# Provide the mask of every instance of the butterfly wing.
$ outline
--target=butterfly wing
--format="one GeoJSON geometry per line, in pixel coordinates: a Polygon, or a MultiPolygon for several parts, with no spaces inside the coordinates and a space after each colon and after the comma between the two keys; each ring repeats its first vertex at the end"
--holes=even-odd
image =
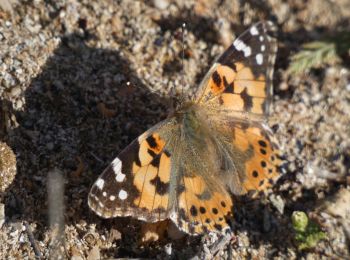
{"type": "MultiPolygon", "coordinates": [[[[212,67],[202,82],[197,95],[197,102],[208,109],[208,121],[213,127],[212,132],[217,134],[213,137],[221,141],[223,148],[227,142],[233,145],[233,153],[229,154],[225,152],[222,158],[231,157],[236,164],[231,167],[235,173],[231,179],[231,191],[235,194],[240,194],[250,190],[263,190],[270,186],[277,175],[282,161],[276,158],[281,158],[277,143],[268,127],[262,120],[268,116],[272,99],[272,85],[273,69],[277,50],[276,29],[274,25],[269,22],[260,22],[252,26],[236,39],[230,47],[226,50],[212,67]],[[229,140],[233,134],[233,141],[229,140]]],[[[227,147],[223,150],[229,151],[231,147],[227,147]]]]}
{"type": "MultiPolygon", "coordinates": [[[[232,129],[232,143],[235,151],[239,154],[242,159],[240,160],[236,160],[236,167],[240,176],[244,176],[243,180],[239,186],[244,188],[243,193],[250,191],[262,191],[272,186],[272,185],[284,170],[282,157],[276,141],[272,134],[271,130],[264,124],[250,122],[252,123],[244,124],[235,123],[232,129]]],[[[231,186],[230,189],[234,194],[238,190],[236,187],[231,186]]]]}
{"type": "Polygon", "coordinates": [[[143,134],[122,151],[114,161],[110,164],[96,181],[92,187],[88,197],[88,203],[91,209],[101,217],[108,218],[119,216],[132,216],[138,219],[153,222],[163,220],[168,216],[170,204],[169,201],[169,183],[171,176],[171,167],[172,155],[170,151],[172,144],[172,123],[168,120],[155,126],[143,134]]]}
{"type": "Polygon", "coordinates": [[[277,48],[276,40],[274,35],[276,29],[271,22],[259,22],[246,31],[239,37],[232,44],[213,65],[203,80],[196,96],[197,102],[204,105],[212,105],[217,108],[233,115],[241,116],[242,113],[252,118],[258,119],[268,115],[271,101],[272,91],[272,80],[273,70],[277,48]]]}
{"type": "Polygon", "coordinates": [[[180,187],[183,187],[182,192],[177,193],[177,203],[173,214],[170,215],[171,220],[177,225],[180,230],[193,235],[197,235],[209,232],[220,232],[222,233],[230,231],[229,220],[232,216],[232,207],[233,203],[230,194],[226,191],[225,187],[221,186],[221,189],[213,189],[206,180],[202,177],[202,173],[198,173],[193,175],[181,174],[180,187]]]}

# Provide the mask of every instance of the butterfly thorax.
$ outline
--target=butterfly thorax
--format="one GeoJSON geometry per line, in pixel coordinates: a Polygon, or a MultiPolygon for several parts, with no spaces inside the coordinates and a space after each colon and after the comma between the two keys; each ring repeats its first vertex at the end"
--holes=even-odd
{"type": "Polygon", "coordinates": [[[174,113],[173,115],[176,119],[176,120],[182,127],[183,134],[187,135],[191,135],[187,137],[194,138],[195,136],[199,137],[197,138],[202,137],[201,135],[205,134],[206,124],[206,117],[203,108],[192,102],[188,102],[183,105],[182,106],[179,110],[174,113]]]}

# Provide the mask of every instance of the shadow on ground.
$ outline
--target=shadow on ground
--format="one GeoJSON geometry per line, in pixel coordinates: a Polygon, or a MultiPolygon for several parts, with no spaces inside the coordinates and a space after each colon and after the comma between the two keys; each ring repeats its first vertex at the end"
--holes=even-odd
{"type": "MultiPolygon", "coordinates": [[[[87,195],[92,184],[103,170],[125,146],[149,127],[166,117],[165,99],[147,91],[147,87],[136,77],[129,64],[116,50],[97,49],[86,46],[86,36],[72,34],[62,38],[62,42],[43,67],[41,73],[35,78],[25,92],[25,110],[16,114],[19,126],[8,134],[7,141],[16,154],[18,172],[15,180],[6,195],[6,214],[10,221],[25,221],[38,224],[34,236],[41,241],[48,228],[48,220],[47,179],[48,173],[56,169],[60,171],[65,181],[65,224],[75,224],[82,221],[89,223],[98,223],[97,229],[111,226],[111,221],[102,221],[89,210],[87,203],[87,195]],[[126,84],[130,81],[131,85],[126,84]]],[[[125,226],[126,221],[114,221],[117,229],[125,226]]]]}

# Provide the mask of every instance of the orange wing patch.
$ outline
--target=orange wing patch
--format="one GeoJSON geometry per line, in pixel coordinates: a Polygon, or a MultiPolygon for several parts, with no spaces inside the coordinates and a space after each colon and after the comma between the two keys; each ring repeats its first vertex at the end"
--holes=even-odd
{"type": "Polygon", "coordinates": [[[264,75],[255,76],[250,68],[245,66],[241,63],[235,63],[233,68],[223,65],[217,65],[208,82],[208,87],[206,87],[206,91],[203,98],[203,102],[215,103],[225,108],[233,111],[242,112],[244,111],[256,114],[263,114],[265,109],[264,107],[267,94],[266,83],[264,75]]]}
{"type": "Polygon", "coordinates": [[[255,190],[261,191],[266,189],[271,186],[279,175],[280,167],[282,163],[279,153],[278,147],[268,132],[258,127],[249,127],[246,129],[236,127],[238,128],[234,128],[234,146],[238,148],[242,152],[246,152],[249,150],[253,151],[252,155],[245,163],[246,180],[243,184],[246,191],[255,190]]]}
{"type": "Polygon", "coordinates": [[[170,166],[170,156],[166,151],[155,158],[152,163],[146,166],[141,167],[138,171],[133,173],[134,174],[133,183],[139,192],[139,196],[134,200],[134,205],[139,208],[145,209],[151,212],[155,210],[161,213],[161,211],[166,211],[168,207],[169,195],[170,166]]]}
{"type": "Polygon", "coordinates": [[[210,78],[208,82],[208,86],[205,88],[204,97],[205,100],[212,96],[213,96],[217,95],[221,93],[227,88],[228,84],[232,83],[236,74],[234,70],[228,66],[220,65],[221,64],[217,64],[212,67],[214,68],[210,78]]]}
{"type": "Polygon", "coordinates": [[[155,133],[146,138],[146,139],[141,141],[140,143],[139,154],[139,158],[141,166],[147,165],[152,161],[155,156],[161,152],[165,144],[165,141],[160,138],[159,134],[155,133]]]}

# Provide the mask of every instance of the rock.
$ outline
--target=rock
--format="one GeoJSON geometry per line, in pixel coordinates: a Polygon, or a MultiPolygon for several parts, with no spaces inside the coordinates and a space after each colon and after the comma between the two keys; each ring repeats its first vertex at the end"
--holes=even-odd
{"type": "Polygon", "coordinates": [[[153,3],[156,8],[162,10],[166,9],[169,5],[169,1],[165,0],[154,0],[153,3]]]}
{"type": "Polygon", "coordinates": [[[0,142],[0,193],[5,191],[8,186],[12,183],[15,177],[17,169],[16,168],[16,159],[15,155],[12,150],[6,143],[2,142],[0,142]]]}
{"type": "Polygon", "coordinates": [[[0,203],[0,230],[5,221],[5,209],[4,204],[0,203]]]}

